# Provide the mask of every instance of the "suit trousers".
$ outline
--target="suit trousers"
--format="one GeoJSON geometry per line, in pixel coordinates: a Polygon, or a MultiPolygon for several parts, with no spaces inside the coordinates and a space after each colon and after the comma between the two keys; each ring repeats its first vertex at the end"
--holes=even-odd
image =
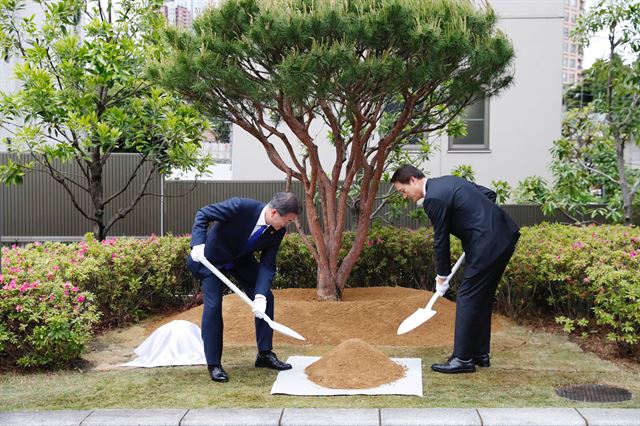
{"type": "MultiPolygon", "coordinates": [[[[187,265],[195,277],[201,280],[204,303],[201,327],[201,332],[204,344],[205,357],[208,365],[217,365],[221,364],[223,344],[223,330],[222,303],[223,291],[227,286],[217,277],[203,265],[199,262],[195,262],[189,254],[187,261],[187,265]]],[[[259,268],[259,263],[251,257],[248,261],[236,266],[230,270],[221,272],[231,274],[237,281],[240,287],[250,299],[254,300],[255,292],[255,285],[259,268]]],[[[268,351],[272,350],[273,331],[264,320],[255,318],[256,340],[258,351],[268,351]]],[[[274,319],[274,299],[273,294],[270,290],[266,296],[267,302],[266,313],[270,318],[274,319]]],[[[245,309],[248,317],[251,313],[247,306],[240,309],[245,309]]]]}
{"type": "Polygon", "coordinates": [[[458,289],[456,300],[456,311],[454,345],[453,355],[458,358],[465,359],[490,353],[491,325],[492,308],[496,289],[513,253],[520,234],[516,233],[512,242],[502,254],[487,267],[471,277],[465,277],[458,289]]]}

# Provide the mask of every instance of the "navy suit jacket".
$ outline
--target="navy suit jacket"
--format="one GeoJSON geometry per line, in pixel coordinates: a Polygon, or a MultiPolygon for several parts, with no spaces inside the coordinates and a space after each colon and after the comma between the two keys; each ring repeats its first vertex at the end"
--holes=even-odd
{"type": "Polygon", "coordinates": [[[195,216],[192,232],[191,247],[205,243],[205,257],[218,268],[232,261],[236,268],[241,268],[242,264],[252,261],[253,251],[261,251],[261,255],[255,289],[255,293],[266,295],[270,289],[276,269],[276,256],[281,242],[286,232],[285,228],[277,230],[269,226],[257,241],[250,251],[243,250],[256,224],[265,204],[255,200],[239,198],[232,198],[222,202],[206,206],[198,210],[195,216]],[[211,221],[214,225],[207,231],[211,221]]]}
{"type": "Polygon", "coordinates": [[[505,251],[519,231],[519,227],[495,202],[496,194],[489,189],[455,176],[443,176],[436,178],[429,178],[427,182],[423,207],[432,223],[434,230],[434,243],[436,259],[436,271],[438,275],[447,276],[451,271],[450,246],[450,233],[459,238],[466,254],[464,273],[465,277],[471,277],[485,269],[505,251]]]}

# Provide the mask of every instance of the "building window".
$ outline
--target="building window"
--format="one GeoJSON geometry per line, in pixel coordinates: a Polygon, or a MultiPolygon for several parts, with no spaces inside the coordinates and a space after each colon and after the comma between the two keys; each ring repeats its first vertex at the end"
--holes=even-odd
{"type": "Polygon", "coordinates": [[[489,99],[481,99],[471,105],[463,112],[462,117],[467,126],[467,136],[460,138],[449,137],[449,151],[489,150],[489,124],[489,99]]]}
{"type": "Polygon", "coordinates": [[[569,47],[567,42],[565,42],[567,41],[563,42],[564,50],[564,52],[569,52],[569,47]]]}
{"type": "Polygon", "coordinates": [[[577,48],[576,44],[572,43],[571,44],[571,53],[575,53],[577,52],[577,48]]]}
{"type": "Polygon", "coordinates": [[[575,68],[576,66],[576,61],[575,59],[571,59],[570,62],[570,66],[571,68],[575,68]]]}

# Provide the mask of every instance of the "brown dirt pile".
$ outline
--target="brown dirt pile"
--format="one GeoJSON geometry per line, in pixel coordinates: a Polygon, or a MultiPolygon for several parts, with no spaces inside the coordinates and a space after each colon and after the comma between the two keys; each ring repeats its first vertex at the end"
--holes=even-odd
{"type": "Polygon", "coordinates": [[[390,359],[380,351],[360,339],[349,339],[330,351],[320,359],[307,367],[305,371],[310,380],[324,387],[335,389],[364,389],[376,387],[380,385],[393,382],[405,376],[405,368],[390,359]]]}
{"type": "MultiPolygon", "coordinates": [[[[342,302],[317,302],[315,289],[292,289],[274,290],[275,302],[275,320],[293,329],[303,335],[307,340],[301,341],[287,337],[279,333],[274,333],[274,344],[303,345],[337,345],[351,338],[359,338],[372,345],[422,347],[451,346],[453,342],[455,315],[455,304],[445,299],[438,299],[434,307],[438,313],[427,322],[413,331],[400,336],[396,334],[399,324],[417,309],[425,306],[432,294],[428,291],[396,287],[345,288],[342,302]]],[[[242,346],[255,345],[255,329],[251,309],[234,294],[224,296],[223,305],[224,331],[224,346],[242,346]]],[[[199,306],[151,323],[146,330],[148,335],[164,324],[177,319],[188,320],[200,326],[203,306],[199,306]]],[[[494,321],[494,330],[498,329],[499,325],[498,321],[494,321]]]]}

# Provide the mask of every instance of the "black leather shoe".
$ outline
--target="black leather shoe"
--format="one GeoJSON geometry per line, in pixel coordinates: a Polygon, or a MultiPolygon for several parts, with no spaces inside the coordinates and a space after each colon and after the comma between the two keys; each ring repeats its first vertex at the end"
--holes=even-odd
{"type": "Polygon", "coordinates": [[[208,365],[208,369],[210,376],[213,381],[220,382],[228,382],[229,378],[227,374],[221,365],[208,365]]]}
{"type": "Polygon", "coordinates": [[[487,354],[483,354],[478,356],[473,356],[473,360],[476,366],[481,367],[490,367],[490,357],[488,353],[487,354]]]}
{"type": "Polygon", "coordinates": [[[262,368],[267,368],[281,371],[284,370],[288,370],[292,368],[290,364],[280,361],[277,357],[275,353],[271,352],[266,355],[262,355],[258,354],[255,363],[255,367],[262,368]]]}
{"type": "Polygon", "coordinates": [[[473,358],[466,360],[455,357],[451,357],[446,363],[442,364],[433,364],[431,367],[432,370],[437,372],[450,374],[461,373],[472,373],[476,371],[474,362],[473,358]]]}

